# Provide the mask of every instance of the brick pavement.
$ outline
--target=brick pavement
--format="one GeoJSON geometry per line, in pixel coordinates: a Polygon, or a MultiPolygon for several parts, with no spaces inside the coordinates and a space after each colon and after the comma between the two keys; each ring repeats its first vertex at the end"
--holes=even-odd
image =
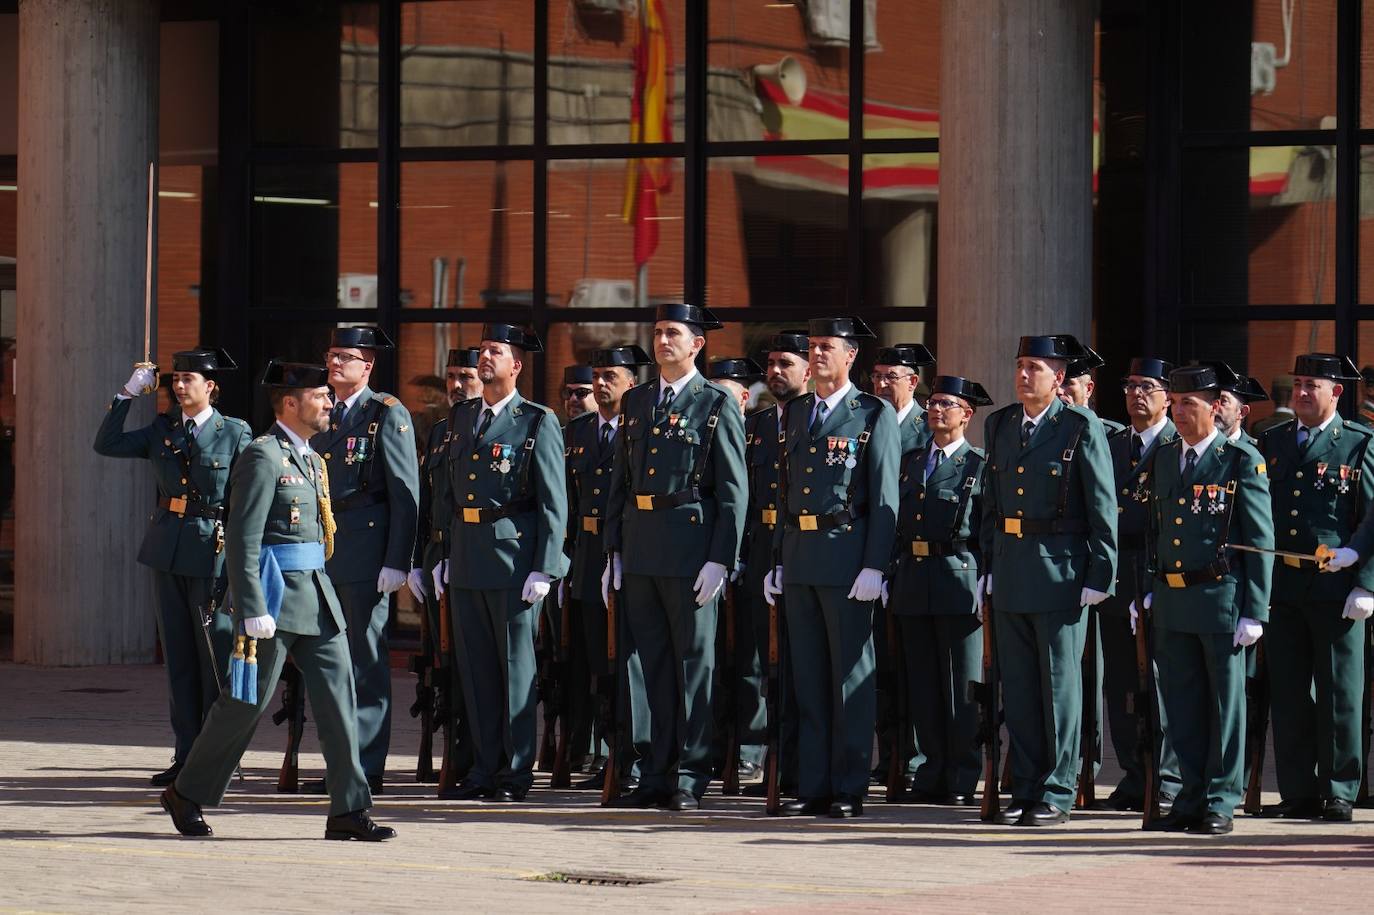
{"type": "MultiPolygon", "coordinates": [[[[766,819],[759,800],[708,797],[706,808],[696,815],[601,810],[590,793],[534,791],[526,804],[439,803],[429,787],[398,779],[378,801],[375,817],[399,829],[398,840],[379,846],[322,841],[325,799],[273,793],[283,731],[266,723],[245,759],[245,782],[232,786],[223,806],[206,812],[218,835],[207,841],[177,838],[145,779],[166,764],[162,674],[156,667],[39,669],[3,664],[0,673],[0,911],[308,911],[400,911],[426,907],[511,913],[634,906],[676,911],[813,910],[1043,911],[1173,911],[1205,905],[1211,912],[1292,912],[1336,908],[1365,910],[1374,887],[1374,813],[1358,810],[1353,826],[1238,819],[1236,834],[1218,839],[1141,833],[1136,818],[1107,812],[1076,815],[1069,827],[1039,831],[984,827],[974,811],[919,807],[886,808],[876,795],[864,819],[849,821],[766,819]],[[542,875],[607,872],[662,881],[638,886],[589,886],[536,878],[542,875]]],[[[409,753],[417,743],[414,722],[400,714],[394,746],[409,753]]],[[[322,766],[311,735],[302,758],[303,772],[322,766]]],[[[408,700],[412,680],[398,672],[395,696],[408,700]]],[[[413,756],[396,754],[391,773],[413,768],[413,756]]],[[[1115,779],[1107,763],[1103,791],[1115,779]]]]}

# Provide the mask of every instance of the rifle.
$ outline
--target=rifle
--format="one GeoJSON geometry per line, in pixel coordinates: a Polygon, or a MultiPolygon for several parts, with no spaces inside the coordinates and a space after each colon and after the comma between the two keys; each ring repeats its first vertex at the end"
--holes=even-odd
{"type": "Polygon", "coordinates": [[[1355,802],[1356,807],[1371,807],[1368,774],[1368,760],[1370,751],[1371,733],[1374,727],[1371,722],[1371,708],[1374,703],[1374,649],[1374,626],[1366,622],[1365,671],[1362,708],[1361,743],[1361,779],[1355,802]]]}
{"type": "Polygon", "coordinates": [[[768,728],[764,782],[766,800],[765,811],[768,815],[777,816],[781,809],[781,768],[780,761],[784,688],[782,684],[783,674],[781,664],[781,629],[783,622],[783,610],[782,595],[778,594],[769,608],[768,616],[767,677],[765,698],[768,728]]]}
{"type": "Polygon", "coordinates": [[[550,779],[550,789],[571,788],[569,761],[569,748],[571,725],[571,703],[569,693],[568,660],[570,656],[571,636],[570,601],[566,596],[561,602],[560,613],[559,645],[555,663],[555,694],[556,698],[555,719],[558,724],[558,735],[550,779]]]}
{"type": "Polygon", "coordinates": [[[420,741],[416,772],[416,782],[431,782],[435,780],[432,736],[436,728],[435,650],[428,609],[422,602],[420,609],[420,647],[418,652],[409,659],[409,670],[417,675],[415,690],[415,700],[409,708],[410,717],[420,719],[420,741]]]}
{"type": "Polygon", "coordinates": [[[537,759],[537,767],[542,771],[552,771],[557,750],[556,741],[558,709],[559,702],[556,694],[558,687],[556,672],[557,638],[553,630],[553,622],[547,601],[540,610],[536,651],[538,658],[537,691],[543,710],[543,727],[537,759]]]}
{"type": "Polygon", "coordinates": [[[625,697],[625,686],[618,655],[618,634],[617,593],[611,589],[607,595],[606,609],[607,619],[606,654],[608,666],[614,685],[614,696],[608,707],[605,722],[605,737],[608,747],[607,760],[604,769],[604,779],[600,802],[603,807],[610,806],[620,797],[620,784],[618,766],[622,745],[622,703],[625,697]]]}
{"type": "Polygon", "coordinates": [[[970,697],[980,706],[980,723],[979,740],[984,750],[983,794],[980,815],[982,822],[995,822],[1001,810],[999,768],[1001,760],[999,702],[999,670],[995,635],[993,629],[993,606],[990,598],[985,598],[983,604],[983,644],[982,681],[969,681],[970,697]]]}
{"type": "Polygon", "coordinates": [[[1147,618],[1141,583],[1140,569],[1137,565],[1133,570],[1135,598],[1137,613],[1135,636],[1137,679],[1137,691],[1128,697],[1131,706],[1130,711],[1136,716],[1138,736],[1137,746],[1142,768],[1144,786],[1142,828],[1148,828],[1152,822],[1160,817],[1158,793],[1158,773],[1156,769],[1156,736],[1160,733],[1159,714],[1153,671],[1149,622],[1147,618]]]}
{"type": "MultiPolygon", "coordinates": [[[[219,669],[219,664],[209,630],[218,608],[225,603],[228,587],[227,575],[217,580],[210,596],[201,610],[201,630],[210,666],[216,682],[217,692],[222,692],[224,687],[223,677],[219,669]]],[[[236,767],[235,772],[239,780],[243,781],[242,767],[236,767]]]]}
{"type": "Polygon", "coordinates": [[[1075,805],[1078,809],[1089,809],[1095,802],[1095,767],[1098,730],[1097,701],[1101,694],[1097,679],[1098,613],[1096,607],[1087,607],[1087,632],[1082,664],[1083,687],[1082,691],[1081,760],[1078,789],[1075,805]]]}
{"type": "Polygon", "coordinates": [[[302,675],[292,660],[288,658],[283,668],[282,676],[283,690],[281,707],[271,717],[276,726],[288,721],[288,739],[282,764],[279,771],[277,786],[278,793],[297,793],[299,787],[298,756],[306,719],[304,687],[302,675]]]}
{"type": "Polygon", "coordinates": [[[1255,674],[1246,681],[1247,718],[1246,751],[1249,773],[1244,799],[1243,809],[1246,814],[1259,815],[1262,809],[1262,776],[1265,752],[1266,735],[1270,710],[1270,698],[1266,656],[1263,639],[1255,645],[1255,674]]]}
{"type": "Polygon", "coordinates": [[[899,644],[895,614],[888,608],[886,625],[887,647],[891,670],[892,703],[893,715],[890,753],[885,798],[886,803],[900,802],[905,796],[905,768],[907,744],[906,739],[910,714],[907,690],[907,673],[904,652],[899,644]]]}
{"type": "Polygon", "coordinates": [[[449,613],[447,589],[440,589],[437,599],[440,626],[438,663],[439,675],[435,678],[439,684],[439,716],[443,726],[443,754],[438,780],[439,792],[456,787],[459,781],[455,756],[455,744],[458,738],[458,718],[459,712],[457,698],[459,691],[455,686],[458,675],[457,666],[453,662],[452,625],[449,613]]]}
{"type": "Polygon", "coordinates": [[[723,587],[724,623],[724,642],[723,659],[719,665],[721,688],[719,700],[726,710],[725,747],[722,777],[722,796],[735,796],[740,793],[739,780],[739,767],[740,751],[737,682],[738,673],[735,662],[736,644],[736,610],[734,589],[728,580],[723,587]]]}

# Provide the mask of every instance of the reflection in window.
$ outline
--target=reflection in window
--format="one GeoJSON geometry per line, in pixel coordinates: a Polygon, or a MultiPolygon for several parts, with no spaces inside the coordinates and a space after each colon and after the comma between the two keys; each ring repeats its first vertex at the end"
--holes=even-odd
{"type": "MultiPolygon", "coordinates": [[[[889,307],[925,307],[933,304],[938,182],[938,157],[936,153],[890,153],[864,156],[864,299],[871,305],[889,307]]],[[[897,326],[910,332],[884,338],[919,343],[921,336],[912,337],[911,333],[924,334],[923,325],[908,328],[903,324],[897,326]]]]}
{"type": "MultiPolygon", "coordinates": [[[[1297,355],[1314,351],[1335,352],[1335,326],[1333,321],[1287,321],[1254,320],[1247,322],[1223,324],[1207,322],[1188,325],[1183,329],[1181,355],[1184,362],[1194,359],[1221,359],[1238,372],[1254,376],[1266,390],[1272,393],[1275,386],[1291,385],[1291,372],[1297,355]]],[[[1253,404],[1249,421],[1251,425],[1273,413],[1275,405],[1273,400],[1253,404]]]]}
{"type": "Polygon", "coordinates": [[[1358,247],[1357,261],[1359,301],[1364,304],[1374,304],[1374,147],[1366,146],[1360,148],[1359,185],[1359,227],[1356,235],[1358,247]]]}

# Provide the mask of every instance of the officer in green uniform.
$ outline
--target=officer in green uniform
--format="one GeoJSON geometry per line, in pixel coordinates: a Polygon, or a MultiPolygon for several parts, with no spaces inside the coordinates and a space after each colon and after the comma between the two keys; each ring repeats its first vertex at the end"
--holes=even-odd
{"type": "MultiPolygon", "coordinates": [[[[1349,823],[1361,776],[1365,620],[1374,609],[1374,562],[1347,564],[1344,555],[1322,569],[1317,562],[1285,556],[1274,564],[1270,618],[1264,646],[1269,671],[1275,766],[1282,803],[1266,808],[1262,815],[1349,823]]],[[[1374,429],[1342,418],[1336,409],[1344,385],[1360,378],[1351,361],[1330,353],[1298,355],[1294,369],[1294,421],[1266,429],[1258,445],[1268,469],[1277,549],[1309,555],[1322,545],[1332,547],[1351,541],[1374,501],[1374,429]]]]}
{"type": "MultiPolygon", "coordinates": [[[[931,434],[925,420],[925,413],[915,399],[921,367],[935,365],[934,355],[921,343],[903,343],[879,349],[870,376],[874,395],[890,403],[896,411],[903,456],[928,445],[931,434]]],[[[890,768],[890,756],[898,703],[895,695],[897,672],[892,652],[899,649],[888,642],[889,621],[887,607],[881,602],[875,605],[874,635],[877,684],[876,705],[876,733],[878,744],[878,761],[872,772],[871,782],[884,785],[890,768]]],[[[903,793],[910,790],[915,771],[916,760],[909,754],[903,761],[903,793]]],[[[908,726],[908,735],[903,741],[904,752],[911,754],[914,749],[914,734],[908,726]]]]}
{"type": "MultiPolygon", "coordinates": [[[[1101,356],[1089,347],[1084,346],[1085,355],[1070,362],[1066,370],[1065,379],[1059,390],[1060,399],[1066,404],[1079,406],[1095,413],[1094,398],[1096,388],[1093,373],[1095,369],[1105,366],[1106,362],[1101,356]]],[[[1098,416],[1109,436],[1125,428],[1123,424],[1111,419],[1098,416]]]]}
{"type": "Polygon", "coordinates": [[[569,421],[596,411],[592,380],[593,373],[592,366],[585,364],[565,366],[563,374],[563,387],[562,392],[565,417],[569,421]]]}
{"type": "MultiPolygon", "coordinates": [[[[623,396],[636,384],[638,369],[653,362],[637,344],[592,351],[590,355],[593,396],[597,409],[570,422],[565,430],[569,500],[569,536],[572,543],[572,563],[566,591],[577,651],[573,655],[569,678],[572,684],[597,684],[594,690],[576,690],[588,707],[581,713],[591,720],[597,757],[604,757],[605,721],[596,711],[616,699],[612,674],[624,678],[629,740],[624,743],[616,770],[621,776],[621,790],[626,793],[638,786],[634,745],[647,739],[649,712],[639,662],[632,649],[624,616],[617,617],[617,671],[611,671],[607,657],[608,618],[600,587],[600,576],[605,565],[604,530],[613,477],[613,463],[622,430],[621,411],[623,396]]],[[[601,790],[605,779],[604,769],[597,769],[586,779],[573,783],[574,789],[601,790]]]]}
{"type": "Polygon", "coordinates": [[[510,324],[491,323],[483,326],[478,373],[484,386],[481,398],[458,403],[450,413],[447,472],[453,507],[449,560],[441,564],[439,577],[449,590],[453,630],[475,758],[468,776],[443,798],[523,801],[532,783],[536,748],[536,667],[534,635],[540,604],[569,566],[563,551],[567,518],[567,497],[562,432],[552,411],[520,396],[515,384],[529,354],[544,352],[542,342],[531,330],[510,324]]]}
{"type": "MultiPolygon", "coordinates": [[[[890,594],[905,662],[908,707],[915,738],[914,777],[909,798],[918,802],[965,806],[974,803],[981,762],[976,741],[979,720],[977,703],[970,698],[968,684],[981,681],[982,642],[975,604],[981,557],[979,534],[985,453],[967,442],[964,435],[976,409],[993,404],[982,385],[961,377],[940,375],[932,379],[926,422],[933,439],[903,458],[900,476],[897,551],[890,594]]],[[[888,585],[884,586],[884,604],[889,603],[888,585]]]]}
{"type": "Polygon", "coordinates": [[[155,369],[140,367],[114,399],[96,435],[94,450],[103,456],[147,459],[151,461],[158,488],[158,502],[150,516],[137,559],[155,571],[157,603],[156,622],[166,667],[171,722],[175,740],[172,766],[151,779],[155,786],[167,786],[176,777],[218,691],[216,671],[226,665],[231,647],[228,619],[212,613],[207,624],[204,615],[223,566],[224,520],[231,468],[252,439],[247,422],[220,414],[212,404],[218,399],[220,378],[237,366],[223,350],[199,349],[174,353],[171,392],[175,405],[148,425],[133,431],[122,431],[134,398],[154,385],[155,369]]]}
{"type": "MultiPolygon", "coordinates": [[[[1102,678],[1106,716],[1117,761],[1124,775],[1111,794],[1095,806],[1108,810],[1144,810],[1144,773],[1139,756],[1139,722],[1132,698],[1139,688],[1135,638],[1131,629],[1128,609],[1133,600],[1152,589],[1147,563],[1147,512],[1136,496],[1138,471],[1160,446],[1174,440],[1178,433],[1168,417],[1168,377],[1175,366],[1156,357],[1134,357],[1121,383],[1130,425],[1107,436],[1117,496],[1118,546],[1118,575],[1114,594],[1098,606],[1102,648],[1102,678]]],[[[1179,787],[1177,763],[1166,728],[1154,738],[1158,748],[1156,789],[1162,805],[1171,803],[1179,787]]]]}
{"type": "Polygon", "coordinates": [[[1268,400],[1267,394],[1255,378],[1237,373],[1224,361],[1211,360],[1200,363],[1216,368],[1220,390],[1220,405],[1216,419],[1216,427],[1228,441],[1243,440],[1254,447],[1258,445],[1257,439],[1245,432],[1245,423],[1251,411],[1251,404],[1268,400]]]}
{"type": "Polygon", "coordinates": [[[262,381],[269,389],[276,422],[267,435],[256,438],[233,467],[229,523],[226,534],[225,565],[233,607],[236,667],[246,654],[244,682],[228,684],[215,702],[180,774],[160,799],[182,836],[211,836],[200,808],[218,805],[263,713],[271,702],[288,652],[301,672],[318,728],[330,792],[326,839],[379,841],[395,837],[395,830],[374,824],[366,812],[372,800],[359,757],[353,676],[343,610],[325,569],[334,534],[328,504],[329,480],[324,464],[308,445],[309,437],[328,427],[330,400],[325,367],[272,361],[262,381]]]}
{"type": "Polygon", "coordinates": [[[1081,753],[1082,691],[1081,661],[1086,638],[1086,609],[1105,599],[1116,583],[1116,506],[1111,465],[1103,427],[1091,411],[1064,404],[1057,395],[1069,362],[1087,353],[1072,335],[1021,337],[1015,368],[1017,403],[993,412],[984,423],[989,460],[984,479],[982,549],[985,572],[980,592],[991,592],[1010,746],[1013,800],[998,819],[1003,825],[1042,826],[1066,822],[1074,800],[1081,753]],[[1006,585],[993,589],[993,578],[1006,585]]]}
{"type": "MultiPolygon", "coordinates": [[[[445,458],[450,439],[447,416],[433,423],[425,447],[419,457],[419,489],[417,533],[407,586],[428,618],[429,629],[437,647],[440,636],[438,589],[434,584],[434,571],[447,556],[449,532],[452,524],[452,500],[449,492],[445,458]]],[[[446,390],[450,408],[458,403],[481,396],[483,385],[477,374],[479,350],[475,348],[449,349],[446,360],[446,390]]],[[[454,742],[450,763],[459,779],[470,769],[472,762],[471,732],[464,713],[460,678],[451,676],[449,701],[454,702],[459,733],[449,736],[454,742]]],[[[450,644],[450,655],[443,662],[452,666],[454,658],[450,644]]]]}
{"type": "Polygon", "coordinates": [[[816,392],[791,401],[785,409],[780,435],[779,524],[774,533],[774,546],[781,559],[764,584],[766,599],[784,598],[791,668],[799,718],[799,798],[781,806],[784,816],[826,814],[837,819],[861,816],[870,776],[876,715],[873,609],[892,558],[898,508],[897,481],[901,447],[895,412],[884,400],[859,392],[849,379],[860,341],[875,335],[856,317],[813,319],[809,325],[809,359],[816,392]]]}
{"type": "Polygon", "coordinates": [[[1171,410],[1180,437],[1157,448],[1137,476],[1138,491],[1148,510],[1153,593],[1144,595],[1144,607],[1152,612],[1154,656],[1166,725],[1178,761],[1181,784],[1169,814],[1151,823],[1150,829],[1217,835],[1232,832],[1234,807],[1240,802],[1245,735],[1244,648],[1259,639],[1267,622],[1274,542],[1265,459],[1246,442],[1227,442],[1215,428],[1219,387],[1214,367],[1188,366],[1172,370],[1169,377],[1171,410]],[[1250,550],[1227,549],[1237,544],[1250,550]]]}
{"type": "MultiPolygon", "coordinates": [[[[335,398],[328,429],[312,438],[312,446],[328,464],[339,534],[338,547],[328,566],[345,614],[357,694],[358,728],[362,762],[373,793],[380,793],[391,731],[391,680],[387,632],[391,593],[405,586],[413,555],[418,517],[418,459],[410,414],[395,396],[373,391],[368,385],[378,350],[395,347],[383,331],[374,327],[336,327],[324,359],[335,398]]],[[[306,784],[306,791],[322,792],[323,783],[306,784]]]]}
{"type": "Polygon", "coordinates": [[[747,499],[744,465],[743,422],[733,396],[723,388],[701,377],[693,362],[705,343],[704,333],[722,326],[706,308],[683,304],[659,305],[654,328],[654,354],[660,373],[657,381],[630,389],[622,400],[625,431],[615,458],[605,534],[608,561],[603,576],[603,599],[611,588],[624,591],[624,610],[647,688],[652,736],[646,757],[641,760],[641,785],[620,800],[625,806],[659,806],[676,811],[696,809],[711,776],[711,693],[718,600],[725,580],[738,559],[747,499]]]}

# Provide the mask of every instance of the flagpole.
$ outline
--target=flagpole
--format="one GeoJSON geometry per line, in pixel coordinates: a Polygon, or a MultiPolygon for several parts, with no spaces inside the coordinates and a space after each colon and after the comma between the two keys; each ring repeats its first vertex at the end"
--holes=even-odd
{"type": "Polygon", "coordinates": [[[636,284],[636,303],[639,307],[644,308],[648,307],[648,266],[646,262],[639,265],[637,269],[636,284]]]}

